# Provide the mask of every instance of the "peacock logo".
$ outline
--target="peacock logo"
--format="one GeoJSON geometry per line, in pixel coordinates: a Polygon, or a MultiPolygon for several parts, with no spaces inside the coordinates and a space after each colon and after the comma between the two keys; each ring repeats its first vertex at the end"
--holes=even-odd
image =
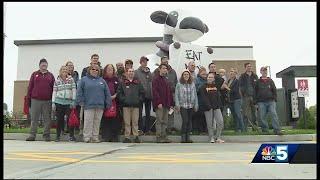
{"type": "Polygon", "coordinates": [[[261,155],[264,156],[276,156],[276,153],[275,148],[274,148],[270,146],[267,146],[263,148],[262,151],[261,155]]]}

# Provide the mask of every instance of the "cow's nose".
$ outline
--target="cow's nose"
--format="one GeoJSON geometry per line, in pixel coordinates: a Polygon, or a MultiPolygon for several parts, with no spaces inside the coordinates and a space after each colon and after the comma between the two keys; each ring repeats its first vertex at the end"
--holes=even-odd
{"type": "Polygon", "coordinates": [[[195,17],[187,17],[183,19],[180,23],[179,28],[182,29],[195,29],[201,31],[202,33],[206,33],[207,31],[204,23],[199,19],[195,17]]]}

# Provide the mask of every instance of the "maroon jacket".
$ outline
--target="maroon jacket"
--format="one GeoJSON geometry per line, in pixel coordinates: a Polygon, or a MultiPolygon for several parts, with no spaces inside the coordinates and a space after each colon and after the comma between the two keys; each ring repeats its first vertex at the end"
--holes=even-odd
{"type": "Polygon", "coordinates": [[[52,73],[49,72],[49,71],[43,74],[39,70],[32,73],[29,83],[27,97],[30,102],[31,99],[44,100],[51,100],[52,98],[53,87],[54,85],[55,79],[52,73]]]}
{"type": "Polygon", "coordinates": [[[153,105],[153,109],[155,110],[157,109],[159,104],[162,104],[163,107],[169,108],[170,106],[174,106],[172,93],[171,92],[169,83],[166,77],[164,76],[156,75],[153,80],[152,83],[152,87],[153,99],[152,101],[153,105]]]}
{"type": "Polygon", "coordinates": [[[117,91],[118,87],[120,83],[119,79],[115,76],[114,76],[110,78],[108,77],[104,77],[104,79],[106,82],[109,88],[111,96],[115,94],[117,91]]]}

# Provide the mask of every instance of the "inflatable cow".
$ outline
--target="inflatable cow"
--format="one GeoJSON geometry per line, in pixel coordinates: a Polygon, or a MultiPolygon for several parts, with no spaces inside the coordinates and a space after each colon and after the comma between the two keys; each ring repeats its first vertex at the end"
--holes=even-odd
{"type": "Polygon", "coordinates": [[[162,41],[157,41],[156,46],[160,49],[155,54],[151,54],[147,55],[150,61],[150,65],[154,65],[149,69],[154,70],[160,61],[161,57],[166,56],[172,59],[172,57],[180,56],[183,52],[185,57],[183,60],[174,58],[175,60],[170,62],[170,64],[173,68],[177,69],[177,73],[186,67],[189,61],[193,60],[198,68],[202,65],[200,58],[205,55],[209,55],[213,54],[212,48],[208,47],[196,46],[196,49],[202,49],[201,53],[193,51],[192,48],[189,50],[191,42],[192,42],[198,39],[208,32],[209,30],[208,26],[199,19],[199,18],[191,16],[189,12],[181,10],[176,10],[169,13],[162,11],[156,11],[152,13],[150,17],[152,21],[156,23],[163,24],[164,26],[163,38],[162,41]],[[204,53],[203,48],[206,48],[204,53]],[[179,49],[183,47],[183,50],[179,49]]]}

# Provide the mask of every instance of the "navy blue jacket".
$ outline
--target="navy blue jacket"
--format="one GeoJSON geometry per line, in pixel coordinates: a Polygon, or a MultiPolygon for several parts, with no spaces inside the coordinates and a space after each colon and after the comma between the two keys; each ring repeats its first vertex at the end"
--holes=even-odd
{"type": "MultiPolygon", "coordinates": [[[[239,87],[239,80],[235,78],[231,84],[229,88],[231,89],[229,93],[231,94],[229,94],[230,96],[230,102],[232,102],[236,100],[241,98],[239,90],[240,90],[239,87]]],[[[228,81],[229,84],[230,80],[230,78],[228,81]]]]}

